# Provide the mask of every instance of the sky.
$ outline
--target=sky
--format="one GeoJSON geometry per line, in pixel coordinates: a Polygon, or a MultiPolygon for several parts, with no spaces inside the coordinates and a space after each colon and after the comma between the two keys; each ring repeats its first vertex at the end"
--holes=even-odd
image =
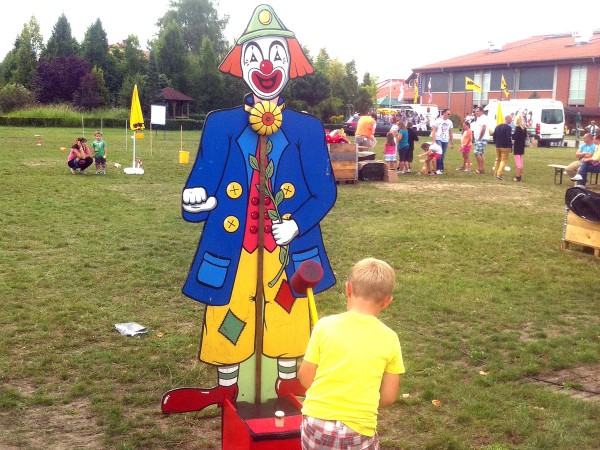
{"type": "MultiPolygon", "coordinates": [[[[330,57],[344,63],[355,61],[360,82],[366,72],[382,81],[391,78],[408,78],[412,69],[476,51],[487,49],[489,40],[498,45],[541,34],[580,32],[600,27],[595,21],[597,15],[586,13],[582,3],[576,12],[563,7],[552,7],[547,0],[533,0],[505,3],[487,0],[469,3],[468,8],[456,8],[457,3],[434,0],[421,9],[417,9],[419,2],[395,2],[374,0],[359,10],[348,0],[272,0],[265,2],[273,7],[276,13],[288,29],[294,32],[301,45],[306,47],[315,58],[323,47],[330,57]]],[[[169,0],[124,1],[108,0],[97,2],[86,2],[79,0],[19,0],[18,6],[4,9],[0,21],[0,59],[4,57],[12,48],[25,23],[34,15],[40,25],[44,44],[48,40],[59,17],[64,12],[71,26],[73,35],[81,44],[86,30],[100,18],[110,44],[123,41],[130,34],[136,35],[145,50],[147,40],[153,39],[158,31],[156,22],[169,8],[169,0]]],[[[225,36],[231,43],[244,32],[254,8],[262,2],[245,0],[220,0],[213,2],[220,16],[229,15],[229,23],[225,31],[225,36]]]]}

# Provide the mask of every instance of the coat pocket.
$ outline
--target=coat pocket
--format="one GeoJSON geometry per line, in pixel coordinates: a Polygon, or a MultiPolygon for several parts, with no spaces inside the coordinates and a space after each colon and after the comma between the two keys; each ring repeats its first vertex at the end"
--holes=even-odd
{"type": "Polygon", "coordinates": [[[203,284],[215,288],[220,288],[224,285],[229,265],[230,267],[231,260],[227,258],[222,258],[212,254],[205,252],[197,274],[197,280],[203,284]]]}
{"type": "Polygon", "coordinates": [[[307,250],[300,252],[293,253],[291,256],[294,272],[296,272],[301,264],[305,261],[312,260],[316,262],[322,266],[321,257],[320,259],[319,251],[318,247],[314,247],[307,250]]]}

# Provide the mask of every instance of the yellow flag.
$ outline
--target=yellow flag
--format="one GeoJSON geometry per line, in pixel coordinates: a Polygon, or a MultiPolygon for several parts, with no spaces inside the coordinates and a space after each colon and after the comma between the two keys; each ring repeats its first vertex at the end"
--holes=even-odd
{"type": "Polygon", "coordinates": [[[497,110],[496,125],[498,125],[503,124],[505,120],[503,114],[501,103],[499,100],[497,103],[497,110]]]}
{"type": "Polygon", "coordinates": [[[414,94],[413,103],[415,103],[415,105],[418,101],[419,95],[419,87],[418,89],[419,81],[419,76],[417,73],[417,76],[414,82],[414,94]]]}
{"type": "Polygon", "coordinates": [[[505,98],[509,98],[509,91],[503,74],[502,73],[501,84],[501,88],[504,93],[505,97],[505,98]]]}
{"type": "Polygon", "coordinates": [[[137,84],[136,84],[133,91],[131,107],[130,114],[130,126],[131,130],[139,131],[145,129],[144,125],[144,121],[138,94],[137,84]]]}
{"type": "Polygon", "coordinates": [[[465,80],[466,86],[465,84],[465,89],[468,90],[476,91],[480,93],[482,92],[482,88],[471,79],[468,77],[464,77],[467,79],[465,80]]]}

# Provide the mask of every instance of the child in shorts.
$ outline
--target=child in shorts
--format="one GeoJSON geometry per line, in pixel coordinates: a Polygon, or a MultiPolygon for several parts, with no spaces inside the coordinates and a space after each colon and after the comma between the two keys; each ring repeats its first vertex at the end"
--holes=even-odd
{"type": "Polygon", "coordinates": [[[102,133],[99,131],[95,131],[95,139],[92,143],[92,147],[94,154],[95,159],[96,175],[100,175],[100,170],[102,170],[103,175],[106,175],[106,153],[107,147],[106,143],[102,138],[102,133]]]}
{"type": "Polygon", "coordinates": [[[471,165],[470,154],[472,146],[473,140],[473,135],[470,126],[469,122],[465,121],[463,124],[463,133],[461,139],[461,145],[459,150],[462,154],[463,158],[463,165],[456,170],[464,171],[471,171],[471,165]]]}
{"type": "Polygon", "coordinates": [[[386,136],[386,142],[384,146],[384,160],[388,165],[388,170],[395,170],[397,166],[397,162],[396,145],[394,133],[390,131],[386,136]]]}
{"type": "Polygon", "coordinates": [[[302,409],[303,419],[301,427],[302,449],[341,448],[352,450],[379,448],[378,436],[376,432],[378,409],[390,405],[395,401],[399,388],[400,374],[405,372],[398,335],[377,318],[378,313],[390,304],[395,283],[395,272],[386,262],[368,257],[356,263],[351,269],[346,286],[347,312],[322,318],[315,325],[298,373],[299,380],[307,390],[302,409]]]}
{"type": "Polygon", "coordinates": [[[425,160],[428,175],[435,176],[436,172],[437,160],[441,159],[442,153],[442,147],[433,142],[430,143],[423,143],[420,148],[425,151],[419,157],[426,155],[426,162],[425,160]]]}

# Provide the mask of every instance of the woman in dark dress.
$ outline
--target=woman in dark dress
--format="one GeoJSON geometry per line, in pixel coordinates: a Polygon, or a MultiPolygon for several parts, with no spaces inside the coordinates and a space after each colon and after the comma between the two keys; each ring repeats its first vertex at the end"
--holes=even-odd
{"type": "Polygon", "coordinates": [[[521,182],[521,177],[523,165],[523,158],[525,146],[527,135],[527,130],[524,124],[522,116],[518,114],[516,121],[515,130],[514,128],[513,136],[514,146],[513,144],[514,152],[514,157],[516,169],[516,175],[513,181],[517,182],[521,182]]]}

